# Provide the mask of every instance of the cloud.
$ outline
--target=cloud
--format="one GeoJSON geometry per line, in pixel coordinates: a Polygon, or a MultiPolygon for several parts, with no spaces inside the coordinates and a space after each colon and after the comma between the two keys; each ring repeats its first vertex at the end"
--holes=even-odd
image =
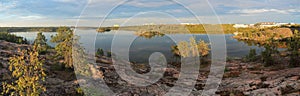
{"type": "Polygon", "coordinates": [[[152,1],[148,0],[150,1],[145,1],[141,0],[143,1],[135,0],[133,1],[131,1],[125,4],[132,6],[139,7],[158,7],[170,5],[174,4],[174,2],[169,1],[165,0],[167,1],[154,1],[156,0],[152,1]]]}
{"type": "Polygon", "coordinates": [[[61,2],[68,3],[72,2],[76,2],[78,0],[54,0],[52,1],[61,2]]]}
{"type": "Polygon", "coordinates": [[[263,13],[272,12],[283,14],[287,14],[296,13],[300,12],[300,10],[292,9],[240,9],[236,10],[232,10],[227,13],[243,14],[259,14],[263,13]]]}
{"type": "Polygon", "coordinates": [[[164,12],[175,13],[181,13],[185,11],[182,9],[169,9],[171,10],[167,10],[164,12]]]}
{"type": "MultiPolygon", "coordinates": [[[[106,25],[112,26],[110,24],[118,24],[122,21],[127,19],[133,15],[140,12],[146,12],[150,11],[165,12],[177,18],[191,18],[195,16],[191,14],[184,7],[190,8],[192,12],[196,14],[205,23],[216,22],[215,11],[223,23],[254,23],[260,21],[267,21],[290,22],[300,22],[300,4],[299,0],[291,0],[283,2],[282,0],[133,0],[127,0],[127,3],[121,6],[116,8],[111,14],[109,19],[114,19],[106,25]],[[183,7],[175,2],[173,1],[178,1],[184,5],[183,7]],[[208,1],[211,5],[211,6],[206,2],[208,1]],[[211,7],[214,9],[213,11],[211,7]]],[[[49,24],[58,25],[69,25],[76,24],[77,19],[81,19],[85,23],[82,25],[99,25],[99,21],[100,21],[117,5],[126,0],[0,0],[0,23],[8,25],[12,25],[16,24],[20,26],[25,25],[45,25],[49,24]],[[85,11],[81,14],[82,10],[87,4],[89,4],[85,11]]],[[[162,20],[158,18],[161,22],[172,20],[169,18],[163,18],[162,20]]],[[[186,19],[181,19],[187,22],[191,22],[194,20],[186,19]]],[[[148,17],[155,18],[160,16],[158,15],[152,15],[148,17]]],[[[144,19],[138,19],[133,22],[137,22],[144,19]]],[[[140,16],[140,18],[145,18],[145,16],[143,17],[140,16]]]]}
{"type": "Polygon", "coordinates": [[[0,1],[0,11],[4,11],[9,9],[14,8],[16,7],[18,2],[15,0],[7,1],[3,0],[5,1],[0,1]]]}
{"type": "Polygon", "coordinates": [[[42,16],[33,15],[29,15],[31,16],[24,16],[20,17],[21,19],[30,20],[34,20],[46,18],[42,16]]]}

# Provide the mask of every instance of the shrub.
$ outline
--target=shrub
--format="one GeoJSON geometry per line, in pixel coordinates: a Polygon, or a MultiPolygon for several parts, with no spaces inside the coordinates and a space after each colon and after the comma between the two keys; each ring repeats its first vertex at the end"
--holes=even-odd
{"type": "Polygon", "coordinates": [[[40,61],[38,57],[39,55],[36,49],[36,46],[35,46],[32,51],[30,49],[26,50],[20,50],[19,48],[19,56],[15,56],[11,58],[9,63],[10,63],[9,69],[12,73],[12,78],[13,76],[12,82],[8,83],[6,82],[3,83],[3,90],[2,94],[6,95],[17,96],[37,96],[41,94],[41,92],[46,91],[46,89],[42,84],[41,82],[45,80],[45,78],[46,74],[45,74],[42,61],[40,61]]]}

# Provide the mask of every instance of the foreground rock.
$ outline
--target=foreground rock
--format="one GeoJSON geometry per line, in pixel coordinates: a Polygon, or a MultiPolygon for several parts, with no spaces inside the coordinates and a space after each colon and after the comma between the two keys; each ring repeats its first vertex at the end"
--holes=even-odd
{"type": "Polygon", "coordinates": [[[223,78],[223,80],[218,91],[219,94],[224,95],[232,94],[237,95],[245,95],[256,96],[261,95],[265,96],[266,95],[270,96],[279,95],[287,95],[294,96],[294,94],[298,94],[299,96],[300,88],[300,68],[288,68],[276,69],[276,70],[271,67],[263,67],[262,64],[256,63],[252,64],[248,64],[237,62],[233,62],[235,63],[228,63],[227,68],[229,71],[224,74],[225,78],[223,78]],[[232,75],[231,73],[231,77],[226,75],[232,72],[238,72],[238,74],[232,75]]]}
{"type": "MultiPolygon", "coordinates": [[[[266,95],[270,96],[277,95],[285,95],[292,96],[299,95],[300,89],[300,68],[281,68],[277,69],[273,67],[265,67],[260,63],[242,63],[241,60],[232,60],[234,61],[227,62],[224,77],[216,94],[218,95],[225,96],[233,95],[231,96],[249,96],[266,95]]],[[[165,73],[163,78],[162,78],[154,84],[144,87],[139,87],[129,83],[121,79],[117,73],[116,73],[112,64],[97,63],[99,67],[105,69],[104,76],[104,80],[109,87],[121,96],[145,96],[143,95],[150,96],[162,96],[167,93],[171,88],[175,86],[177,81],[180,74],[179,68],[173,67],[169,67],[165,69],[165,73]]],[[[201,91],[203,90],[209,71],[200,71],[200,74],[195,85],[193,90],[190,95],[195,96],[201,95],[201,91]]],[[[142,72],[133,66],[133,69],[137,69],[136,72],[142,72]]],[[[188,82],[181,84],[187,84],[188,82]]],[[[144,72],[147,73],[147,71],[144,72]]]]}

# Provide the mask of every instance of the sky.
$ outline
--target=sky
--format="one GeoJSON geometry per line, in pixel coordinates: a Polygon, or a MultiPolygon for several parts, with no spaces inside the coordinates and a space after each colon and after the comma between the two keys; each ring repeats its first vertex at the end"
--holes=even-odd
{"type": "Polygon", "coordinates": [[[287,22],[300,23],[300,0],[0,0],[0,26],[48,26],[91,26],[95,27],[99,26],[128,25],[136,25],[153,23],[158,24],[197,23],[211,23],[215,24],[222,23],[232,23],[251,24],[259,22],[287,22]]]}

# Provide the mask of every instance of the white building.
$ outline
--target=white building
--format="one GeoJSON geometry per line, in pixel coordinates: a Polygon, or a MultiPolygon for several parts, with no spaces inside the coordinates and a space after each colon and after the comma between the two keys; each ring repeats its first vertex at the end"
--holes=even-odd
{"type": "Polygon", "coordinates": [[[262,23],[257,23],[261,29],[262,28],[273,27],[276,27],[277,26],[275,22],[260,22],[262,23]]]}
{"type": "Polygon", "coordinates": [[[246,24],[234,24],[233,27],[238,28],[248,28],[250,26],[246,24]]]}
{"type": "Polygon", "coordinates": [[[280,26],[285,25],[289,25],[289,23],[277,23],[274,25],[280,26]]]}
{"type": "Polygon", "coordinates": [[[282,23],[268,22],[261,22],[263,23],[258,23],[260,28],[274,27],[279,27],[283,25],[288,25],[291,23],[282,23]]]}
{"type": "Polygon", "coordinates": [[[194,25],[196,24],[190,23],[179,23],[182,25],[194,25]]]}
{"type": "Polygon", "coordinates": [[[114,27],[120,27],[120,25],[116,24],[114,25],[112,26],[114,27]]]}

